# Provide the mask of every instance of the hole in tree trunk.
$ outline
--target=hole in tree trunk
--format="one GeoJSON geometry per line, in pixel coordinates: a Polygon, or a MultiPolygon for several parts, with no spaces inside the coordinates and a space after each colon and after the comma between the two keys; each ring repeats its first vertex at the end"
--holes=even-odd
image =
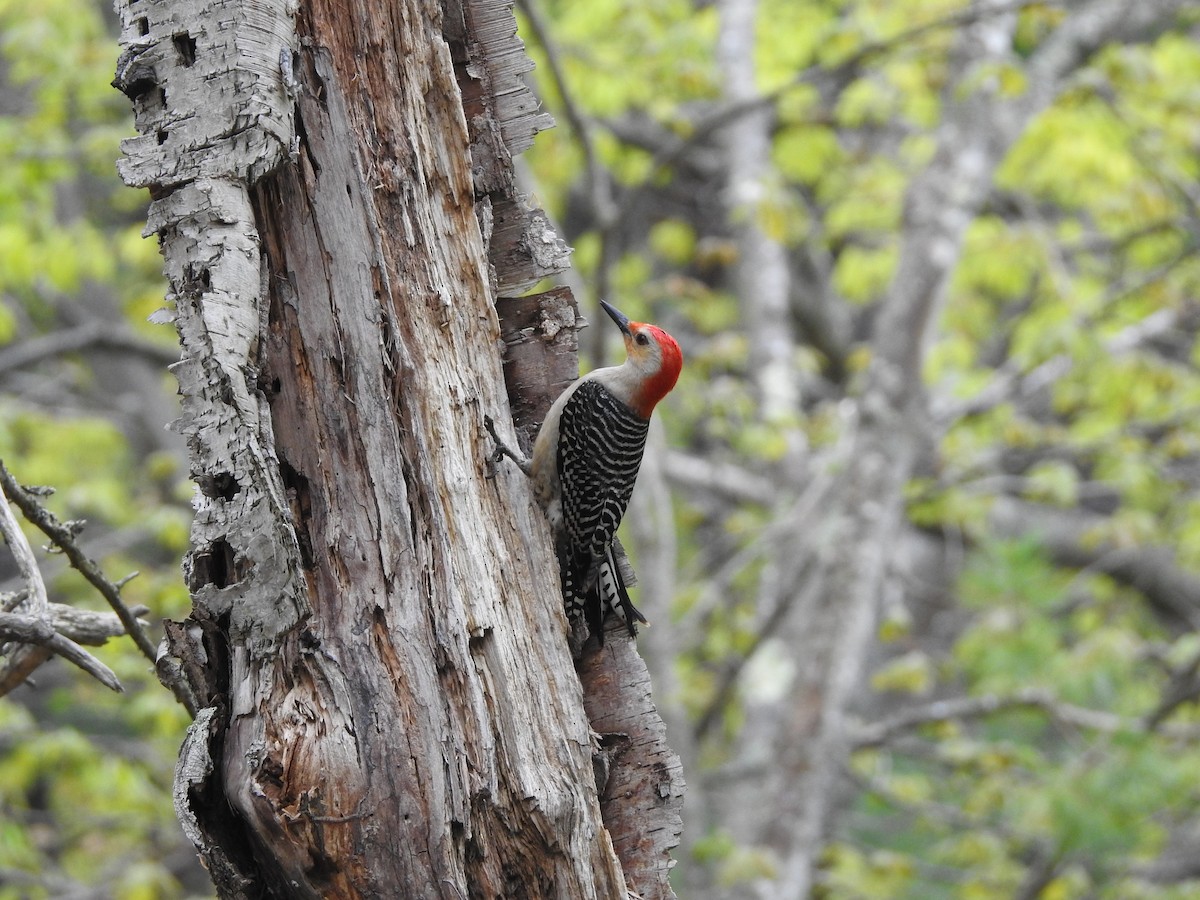
{"type": "Polygon", "coordinates": [[[184,67],[190,67],[194,64],[196,57],[196,48],[197,44],[195,38],[186,33],[182,33],[173,35],[172,41],[178,54],[180,62],[184,67]]]}
{"type": "Polygon", "coordinates": [[[135,65],[117,73],[118,77],[114,79],[113,84],[133,102],[144,101],[147,96],[158,87],[157,77],[152,67],[144,65],[135,65]]]}
{"type": "Polygon", "coordinates": [[[201,491],[207,496],[213,499],[222,499],[226,501],[232,500],[240,491],[240,484],[232,474],[227,472],[221,472],[214,475],[204,475],[198,480],[201,491]]]}
{"type": "Polygon", "coordinates": [[[280,474],[293,518],[293,525],[296,535],[301,557],[301,564],[307,571],[316,567],[309,530],[309,523],[312,517],[311,493],[308,479],[294,468],[287,460],[280,458],[280,474]]]}
{"type": "Polygon", "coordinates": [[[196,553],[192,558],[191,576],[189,580],[189,587],[193,592],[210,583],[217,588],[222,589],[237,581],[237,574],[235,570],[235,554],[231,545],[223,539],[217,539],[206,550],[196,553]]]}
{"type": "Polygon", "coordinates": [[[191,293],[202,293],[211,287],[211,277],[209,269],[206,267],[189,264],[185,267],[183,282],[181,290],[191,293]]]}

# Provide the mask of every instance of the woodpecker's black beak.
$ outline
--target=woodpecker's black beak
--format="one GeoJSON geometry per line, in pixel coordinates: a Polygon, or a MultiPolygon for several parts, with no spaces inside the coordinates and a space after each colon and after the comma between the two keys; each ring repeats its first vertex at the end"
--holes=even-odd
{"type": "Polygon", "coordinates": [[[630,337],[631,333],[629,319],[612,305],[601,299],[599,303],[605,311],[613,320],[617,325],[623,334],[630,337]]]}

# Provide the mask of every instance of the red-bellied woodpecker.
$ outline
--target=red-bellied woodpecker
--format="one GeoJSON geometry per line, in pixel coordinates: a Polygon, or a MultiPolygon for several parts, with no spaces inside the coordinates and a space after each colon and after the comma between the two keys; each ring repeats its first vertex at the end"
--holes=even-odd
{"type": "Polygon", "coordinates": [[[632,321],[608,303],[600,303],[623,333],[627,357],[621,365],[594,370],[570,385],[552,405],[540,429],[528,465],[498,443],[498,452],[513,457],[533,479],[535,494],[554,529],[566,612],[572,623],[582,616],[590,629],[603,643],[603,620],[609,609],[618,614],[634,636],[637,622],[647,621],[633,605],[612,548],[616,532],[630,499],[643,456],[651,414],[656,404],[673,388],[681,371],[682,357],[678,343],[660,327],[632,321]]]}

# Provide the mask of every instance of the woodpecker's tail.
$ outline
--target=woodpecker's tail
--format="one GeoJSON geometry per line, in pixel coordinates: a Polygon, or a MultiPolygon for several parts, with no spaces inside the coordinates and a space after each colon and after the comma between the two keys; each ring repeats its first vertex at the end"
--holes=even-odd
{"type": "MultiPolygon", "coordinates": [[[[637,636],[636,623],[648,624],[647,620],[633,604],[628,592],[626,568],[631,575],[633,569],[624,558],[618,559],[614,553],[614,548],[611,543],[606,549],[605,557],[600,563],[597,575],[598,605],[601,611],[601,621],[607,611],[612,611],[625,623],[631,637],[637,636]]],[[[598,635],[603,643],[603,630],[601,626],[598,635]]]]}
{"type": "Polygon", "coordinates": [[[625,623],[631,637],[636,636],[638,622],[648,624],[647,620],[633,604],[628,593],[628,585],[635,582],[632,569],[622,550],[618,554],[610,544],[601,558],[569,558],[560,551],[561,578],[568,621],[575,622],[581,617],[586,621],[590,633],[595,634],[600,643],[604,644],[604,619],[611,610],[625,623]]]}

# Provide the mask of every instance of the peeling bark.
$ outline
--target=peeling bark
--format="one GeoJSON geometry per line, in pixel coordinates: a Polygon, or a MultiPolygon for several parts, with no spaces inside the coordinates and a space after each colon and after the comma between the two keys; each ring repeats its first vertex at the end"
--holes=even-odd
{"type": "MultiPolygon", "coordinates": [[[[627,888],[597,796],[588,719],[568,650],[550,538],[519,474],[486,479],[482,414],[505,408],[494,293],[521,290],[566,263],[567,248],[515,190],[510,161],[548,121],[518,79],[528,66],[506,3],[407,3],[121,1],[124,50],[115,84],[133,100],[140,137],[126,142],[121,175],[154,195],[147,230],[161,242],[183,354],[175,367],[197,491],[193,546],[184,567],[194,604],[188,622],[170,625],[161,668],[185,674],[202,707],[181,753],[175,788],[178,813],[224,897],[620,897],[627,888]]],[[[619,727],[660,744],[643,668],[632,697],[611,705],[634,714],[619,727]]],[[[660,857],[631,867],[631,887],[647,896],[669,896],[663,842],[654,843],[660,857]]],[[[662,763],[657,803],[678,798],[678,771],[662,763]]],[[[560,296],[538,315],[543,326],[571,306],[560,296]]],[[[628,808],[635,824],[640,807],[609,798],[604,810],[628,808]]]]}
{"type": "Polygon", "coordinates": [[[497,302],[505,348],[504,372],[520,447],[528,455],[545,414],[559,394],[578,377],[578,332],[584,323],[571,292],[564,287],[542,294],[513,298],[500,298],[497,302]]]}

